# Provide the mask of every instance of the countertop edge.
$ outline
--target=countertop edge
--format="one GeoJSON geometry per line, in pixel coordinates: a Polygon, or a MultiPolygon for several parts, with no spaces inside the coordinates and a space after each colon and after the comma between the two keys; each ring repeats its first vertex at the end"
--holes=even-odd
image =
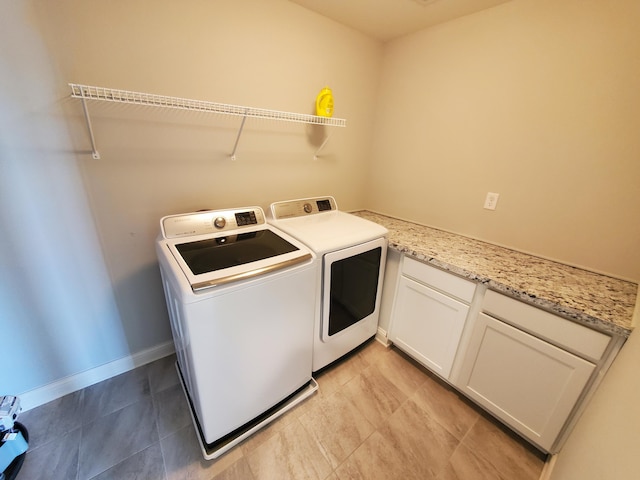
{"type": "Polygon", "coordinates": [[[399,252],[429,265],[478,283],[484,284],[490,289],[558,315],[602,332],[627,338],[631,333],[633,329],[627,329],[623,327],[592,316],[585,313],[530,294],[525,291],[518,290],[486,277],[434,258],[430,258],[411,249],[389,241],[389,247],[399,252]]]}
{"type": "Polygon", "coordinates": [[[490,289],[547,311],[590,327],[602,332],[627,338],[634,329],[627,329],[623,327],[592,316],[580,311],[537,297],[526,292],[518,290],[486,277],[468,271],[455,265],[433,258],[428,257],[404,246],[389,242],[389,247],[403,254],[408,255],[415,259],[432,266],[475,282],[484,284],[490,289]]]}

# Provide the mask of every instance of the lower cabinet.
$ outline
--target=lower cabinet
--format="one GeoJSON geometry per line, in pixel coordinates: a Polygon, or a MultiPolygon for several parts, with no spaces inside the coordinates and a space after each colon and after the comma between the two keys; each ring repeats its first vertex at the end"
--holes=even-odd
{"type": "Polygon", "coordinates": [[[472,399],[539,446],[548,451],[552,446],[596,367],[594,364],[485,314],[481,313],[477,320],[471,342],[465,354],[460,377],[460,388],[472,399]]]}
{"type": "Polygon", "coordinates": [[[560,446],[561,437],[606,360],[612,355],[612,337],[551,313],[493,291],[487,291],[482,300],[481,311],[470,325],[471,330],[466,347],[457,360],[461,364],[454,383],[458,389],[541,449],[554,454],[560,446]]]}
{"type": "Polygon", "coordinates": [[[469,309],[468,303],[473,296],[475,284],[453,275],[405,257],[401,270],[390,327],[389,338],[396,346],[430,369],[444,378],[448,378],[454,361],[469,309]]]}
{"type": "Polygon", "coordinates": [[[390,338],[398,347],[429,368],[443,377],[448,378],[454,360],[458,345],[464,326],[469,307],[458,301],[410,279],[403,277],[399,280],[396,311],[394,313],[390,338]]]}
{"type": "Polygon", "coordinates": [[[625,341],[619,337],[614,337],[484,287],[405,256],[401,263],[389,329],[389,338],[394,344],[539,448],[552,454],[558,451],[584,405],[625,341]]]}

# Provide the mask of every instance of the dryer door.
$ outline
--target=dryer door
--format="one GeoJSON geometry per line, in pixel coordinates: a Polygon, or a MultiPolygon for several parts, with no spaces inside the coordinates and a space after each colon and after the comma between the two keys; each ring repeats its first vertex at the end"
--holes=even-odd
{"type": "Polygon", "coordinates": [[[376,320],[372,335],[377,327],[377,323],[386,255],[387,242],[385,238],[379,238],[368,242],[329,253],[323,256],[323,297],[321,334],[323,342],[328,342],[335,336],[348,332],[350,328],[375,316],[376,320]]]}

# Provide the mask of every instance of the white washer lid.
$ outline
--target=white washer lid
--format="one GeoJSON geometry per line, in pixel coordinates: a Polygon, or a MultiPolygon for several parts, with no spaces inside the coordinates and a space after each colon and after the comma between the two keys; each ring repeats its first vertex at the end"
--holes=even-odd
{"type": "Polygon", "coordinates": [[[320,254],[363,243],[387,235],[388,231],[385,227],[370,221],[345,212],[334,210],[307,216],[282,219],[272,219],[268,222],[304,243],[315,252],[320,254]]]}

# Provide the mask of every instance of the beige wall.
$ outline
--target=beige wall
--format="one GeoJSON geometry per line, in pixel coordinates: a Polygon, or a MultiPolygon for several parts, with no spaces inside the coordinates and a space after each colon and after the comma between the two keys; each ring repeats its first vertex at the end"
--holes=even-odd
{"type": "Polygon", "coordinates": [[[386,45],[381,75],[381,87],[376,98],[376,124],[373,147],[368,207],[379,211],[632,280],[640,280],[640,221],[640,136],[637,129],[640,124],[640,2],[633,0],[595,1],[572,0],[518,0],[407,36],[386,45]],[[488,191],[501,193],[495,212],[482,209],[488,191]]]}
{"type": "MultiPolygon", "coordinates": [[[[630,279],[640,280],[640,134],[640,29],[640,2],[633,0],[595,1],[571,0],[515,0],[504,5],[414,34],[387,45],[382,69],[372,154],[371,183],[368,206],[375,210],[630,279]],[[501,193],[497,209],[493,213],[482,208],[487,191],[501,193]]],[[[640,428],[638,365],[640,361],[640,337],[633,333],[557,458],[552,480],[629,480],[637,478],[640,465],[636,452],[640,428]]]]}
{"type": "Polygon", "coordinates": [[[631,336],[609,371],[588,407],[557,458],[551,478],[555,480],[637,480],[640,470],[640,458],[637,453],[640,434],[640,415],[638,405],[640,394],[640,377],[637,370],[640,363],[640,332],[635,331],[631,336]]]}
{"type": "Polygon", "coordinates": [[[170,340],[154,246],[161,216],[200,209],[259,205],[266,209],[272,201],[318,195],[333,194],[342,209],[364,208],[366,172],[374,107],[369,100],[374,96],[381,58],[381,46],[376,42],[284,0],[218,0],[214,2],[153,0],[87,2],[82,0],[34,1],[33,16],[58,70],[56,81],[61,103],[67,114],[81,172],[132,352],[170,340]],[[79,100],[67,99],[69,82],[301,113],[314,113],[315,96],[326,84],[334,90],[336,117],[347,119],[347,127],[331,129],[265,121],[247,121],[234,161],[229,160],[241,119],[110,104],[89,104],[100,160],[90,158],[89,141],[79,100]],[[316,162],[312,157],[327,133],[332,136],[316,162]]]}
{"type": "Polygon", "coordinates": [[[343,209],[368,208],[628,278],[640,279],[640,258],[635,250],[640,236],[640,222],[632,221],[639,210],[640,139],[633,127],[640,117],[640,89],[636,89],[640,43],[634,26],[639,12],[633,1],[599,2],[517,0],[383,45],[284,0],[154,1],[147,0],[103,2],[33,0],[32,26],[41,35],[57,71],[53,83],[70,129],[77,159],[131,349],[137,351],[169,339],[153,244],[160,216],[191,210],[257,204],[266,208],[274,200],[332,193],[343,209]],[[108,104],[90,104],[97,145],[103,160],[93,161],[79,102],[68,98],[67,82],[73,82],[311,114],[316,93],[326,84],[334,89],[337,116],[347,118],[347,128],[325,129],[269,122],[249,122],[240,140],[236,161],[229,161],[240,119],[108,104]],[[496,212],[481,209],[487,190],[501,193],[496,212]],[[332,135],[318,162],[312,156],[328,132],[332,135]]]}
{"type": "MultiPolygon", "coordinates": [[[[32,143],[39,160],[76,156],[114,291],[119,317],[99,332],[123,329],[131,354],[170,339],[153,246],[160,216],[198,208],[260,204],[289,197],[334,193],[343,209],[366,207],[625,277],[639,279],[640,161],[639,108],[639,4],[635,1],[519,0],[394,41],[383,49],[379,44],[283,0],[218,0],[214,2],[35,0],[31,20],[20,28],[43,40],[56,70],[53,78],[39,78],[5,94],[9,98],[30,98],[28,86],[42,84],[58,93],[53,99],[67,114],[56,126],[70,124],[74,151],[57,151],[58,143],[32,143]],[[347,118],[348,128],[334,130],[323,159],[311,160],[321,132],[263,123],[246,127],[235,163],[227,160],[238,123],[194,114],[91,104],[101,161],[92,161],[78,101],[68,99],[67,81],[290,111],[310,112],[316,92],[327,83],[335,90],[337,116],[347,118]],[[495,213],[481,209],[487,190],[502,194],[495,213]]],[[[630,478],[637,464],[632,447],[638,434],[636,369],[640,347],[634,333],[561,454],[553,480],[630,478]]],[[[88,369],[122,356],[120,347],[108,351],[110,357],[91,358],[88,369]]],[[[76,326],[64,327],[62,334],[77,336],[77,345],[89,343],[76,326]]],[[[71,308],[77,325],[99,313],[71,308]]],[[[33,211],[59,213],[61,206],[54,198],[33,211]]],[[[12,56],[10,67],[40,60],[40,56],[12,56]]],[[[46,312],[37,321],[57,330],[62,324],[46,312]]],[[[47,105],[26,102],[22,107],[29,113],[50,109],[47,105]]],[[[31,335],[19,347],[42,351],[31,335]]],[[[47,169],[32,168],[31,172],[44,184],[47,169]]],[[[79,371],[77,360],[59,376],[79,371]]],[[[92,298],[96,311],[105,300],[92,298]]],[[[85,284],[95,286],[95,278],[87,277],[85,284]]],[[[37,377],[34,386],[46,383],[37,377]]]]}

